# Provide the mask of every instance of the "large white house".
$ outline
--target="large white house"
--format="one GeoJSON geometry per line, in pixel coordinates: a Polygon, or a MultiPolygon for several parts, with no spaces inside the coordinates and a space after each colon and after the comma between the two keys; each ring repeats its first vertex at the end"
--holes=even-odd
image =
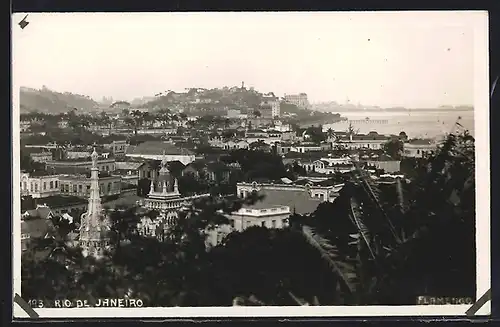
{"type": "Polygon", "coordinates": [[[21,173],[21,195],[30,195],[34,198],[42,198],[51,196],[56,195],[60,193],[60,188],[59,179],[60,175],[42,174],[39,173],[35,175],[30,176],[30,173],[21,173]]]}
{"type": "Polygon", "coordinates": [[[339,145],[344,148],[353,150],[354,149],[371,149],[373,150],[382,149],[384,144],[390,140],[390,137],[385,135],[381,135],[375,132],[371,132],[367,134],[350,135],[347,137],[342,137],[337,140],[333,145],[339,145]]]}
{"type": "Polygon", "coordinates": [[[414,139],[416,140],[411,140],[405,143],[404,142],[403,155],[406,157],[422,158],[436,151],[438,147],[438,143],[431,140],[423,139],[414,139]]]}

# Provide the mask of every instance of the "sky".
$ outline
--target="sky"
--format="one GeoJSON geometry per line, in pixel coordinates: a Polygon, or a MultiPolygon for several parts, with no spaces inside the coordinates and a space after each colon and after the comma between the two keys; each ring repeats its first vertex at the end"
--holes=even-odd
{"type": "Polygon", "coordinates": [[[273,91],[277,96],[306,92],[311,102],[337,101],[381,106],[434,107],[441,105],[470,105],[474,103],[474,32],[473,23],[479,12],[401,12],[283,13],[91,13],[30,14],[27,19],[30,24],[23,30],[17,24],[25,15],[19,14],[13,15],[13,73],[15,85],[40,88],[44,85],[51,89],[88,95],[99,101],[104,96],[129,101],[137,97],[150,96],[166,90],[180,91],[190,87],[209,88],[246,85],[262,92],[273,91]]]}

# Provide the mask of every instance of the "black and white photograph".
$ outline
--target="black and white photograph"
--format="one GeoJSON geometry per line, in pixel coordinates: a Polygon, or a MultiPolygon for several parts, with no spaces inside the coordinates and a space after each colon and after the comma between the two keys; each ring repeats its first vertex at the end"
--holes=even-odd
{"type": "MultiPolygon", "coordinates": [[[[392,12],[43,13],[21,13],[12,15],[13,137],[13,292],[42,318],[65,317],[256,317],[462,315],[490,288],[490,209],[488,19],[487,12],[392,12]]],[[[28,317],[25,308],[15,303],[14,317],[28,317]]],[[[481,314],[490,314],[489,304],[481,308],[481,314]]]]}

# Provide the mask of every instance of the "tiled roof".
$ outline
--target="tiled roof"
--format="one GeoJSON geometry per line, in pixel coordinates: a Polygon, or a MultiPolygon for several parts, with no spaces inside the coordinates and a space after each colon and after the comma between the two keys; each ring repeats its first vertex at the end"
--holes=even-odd
{"type": "Polygon", "coordinates": [[[262,209],[280,205],[289,206],[291,211],[295,211],[299,214],[308,214],[314,212],[321,201],[317,199],[312,198],[309,194],[304,191],[288,190],[267,190],[265,189],[258,192],[259,195],[264,195],[264,199],[252,205],[246,205],[243,207],[258,209],[262,209]]]}
{"type": "Polygon", "coordinates": [[[390,156],[386,154],[383,154],[379,156],[375,159],[378,161],[396,161],[395,159],[390,156]]]}
{"type": "Polygon", "coordinates": [[[284,157],[286,158],[305,159],[312,161],[314,161],[321,158],[325,156],[325,154],[320,151],[316,152],[310,151],[312,152],[307,152],[303,153],[299,152],[291,151],[287,153],[286,153],[284,157]]]}
{"type": "Polygon", "coordinates": [[[144,165],[144,162],[117,162],[115,163],[117,171],[118,170],[136,170],[143,165],[144,165]]]}
{"type": "Polygon", "coordinates": [[[222,162],[215,161],[213,162],[209,162],[207,166],[209,170],[213,171],[222,170],[227,170],[229,169],[226,164],[225,164],[222,162]]]}
{"type": "Polygon", "coordinates": [[[266,143],[259,141],[255,141],[249,144],[250,147],[266,147],[264,148],[270,147],[270,145],[266,143]]]}
{"type": "Polygon", "coordinates": [[[25,211],[25,216],[27,216],[27,218],[37,218],[46,219],[50,217],[51,211],[49,207],[40,206],[35,209],[25,211]]]}
{"type": "Polygon", "coordinates": [[[46,234],[51,232],[53,226],[51,221],[47,219],[37,218],[32,219],[28,219],[21,221],[21,233],[25,234],[29,234],[30,238],[44,237],[46,234]]]}
{"type": "Polygon", "coordinates": [[[177,161],[171,161],[167,163],[167,166],[170,171],[175,174],[176,174],[183,170],[186,166],[182,163],[180,161],[176,160],[177,161]]]}
{"type": "Polygon", "coordinates": [[[162,155],[164,150],[166,155],[189,155],[194,154],[190,150],[184,149],[179,148],[171,144],[165,142],[157,141],[147,141],[135,146],[129,146],[127,150],[127,154],[132,154],[155,155],[162,155]]]}
{"type": "MultiPolygon", "coordinates": [[[[353,135],[352,138],[353,141],[364,141],[383,140],[388,140],[389,138],[388,136],[382,135],[377,134],[376,136],[375,134],[369,135],[364,135],[360,134],[358,135],[353,135]]],[[[349,141],[349,137],[344,137],[346,138],[342,138],[343,141],[349,141]]]]}
{"type": "Polygon", "coordinates": [[[265,131],[258,129],[254,129],[252,130],[248,130],[247,133],[266,133],[265,131]]]}
{"type": "Polygon", "coordinates": [[[191,167],[192,168],[196,170],[200,170],[206,168],[208,163],[207,160],[203,159],[198,159],[188,164],[185,168],[191,167]]]}

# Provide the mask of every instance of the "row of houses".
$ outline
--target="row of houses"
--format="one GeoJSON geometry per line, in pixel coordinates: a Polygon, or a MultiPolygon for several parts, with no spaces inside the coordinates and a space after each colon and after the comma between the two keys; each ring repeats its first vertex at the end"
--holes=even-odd
{"type": "Polygon", "coordinates": [[[374,169],[383,170],[388,173],[400,172],[400,165],[401,161],[384,154],[379,155],[374,153],[373,155],[353,156],[353,158],[347,156],[332,158],[334,157],[323,157],[316,160],[296,160],[291,162],[295,162],[302,167],[308,172],[314,172],[327,175],[338,173],[343,173],[348,172],[354,169],[353,159],[363,165],[374,169]]]}
{"type": "MultiPolygon", "coordinates": [[[[44,198],[52,196],[61,195],[88,197],[90,190],[90,176],[85,174],[70,175],[68,174],[51,174],[31,173],[22,172],[20,182],[21,195],[25,196],[29,195],[34,198],[44,198]]],[[[105,174],[100,174],[99,181],[101,196],[107,196],[120,195],[122,191],[122,180],[121,176],[105,174]]]]}
{"type": "MultiPolygon", "coordinates": [[[[24,146],[30,157],[33,161],[38,162],[46,163],[57,159],[61,160],[62,159],[72,160],[77,159],[89,159],[93,148],[92,146],[62,146],[54,144],[48,144],[46,145],[26,145],[24,146]]],[[[111,142],[101,145],[103,150],[100,156],[117,157],[124,157],[128,148],[128,144],[126,140],[115,140],[111,142]]]]}

